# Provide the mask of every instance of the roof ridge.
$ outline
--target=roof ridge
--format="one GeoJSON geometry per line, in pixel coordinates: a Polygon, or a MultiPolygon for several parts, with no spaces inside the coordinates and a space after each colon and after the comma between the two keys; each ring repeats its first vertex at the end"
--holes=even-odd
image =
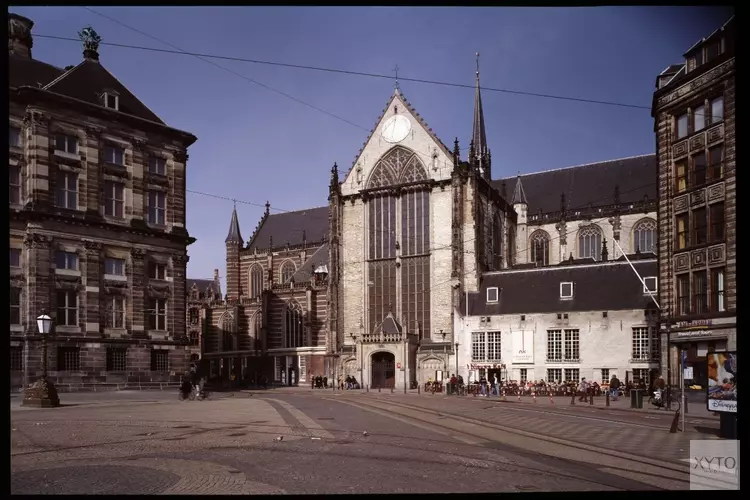
{"type": "Polygon", "coordinates": [[[583,167],[586,167],[621,161],[652,156],[656,157],[656,153],[647,153],[649,154],[644,154],[625,157],[582,164],[569,166],[522,174],[518,175],[515,177],[506,177],[495,179],[492,181],[498,181],[514,179],[525,176],[531,176],[550,172],[583,167]]]}
{"type": "Polygon", "coordinates": [[[269,214],[269,218],[272,217],[282,215],[293,214],[305,212],[315,210],[322,209],[326,209],[330,208],[326,205],[323,206],[315,207],[290,211],[285,211],[274,214],[269,214]]]}
{"type": "Polygon", "coordinates": [[[41,89],[46,91],[69,75],[77,69],[81,67],[87,60],[83,60],[77,65],[68,70],[62,70],[65,72],[47,84],[41,89]]]}
{"type": "MultiPolygon", "coordinates": [[[[498,276],[506,274],[532,272],[561,271],[559,270],[605,267],[620,265],[630,266],[630,263],[626,260],[617,260],[611,260],[604,262],[599,261],[591,264],[582,264],[566,265],[564,262],[560,264],[540,267],[536,267],[528,269],[509,269],[497,271],[488,271],[481,274],[485,275],[498,276]]],[[[658,262],[658,257],[644,258],[636,260],[632,260],[633,265],[640,263],[654,263],[658,262]]],[[[628,254],[629,257],[635,254],[628,254]]]]}

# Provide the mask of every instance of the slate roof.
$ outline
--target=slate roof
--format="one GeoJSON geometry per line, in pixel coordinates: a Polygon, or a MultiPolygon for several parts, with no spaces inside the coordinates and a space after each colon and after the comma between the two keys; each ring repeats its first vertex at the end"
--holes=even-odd
{"type": "Polygon", "coordinates": [[[188,296],[193,287],[193,286],[197,286],[202,298],[205,298],[206,292],[207,290],[211,290],[212,293],[220,298],[222,295],[220,282],[216,280],[212,279],[196,279],[186,278],[186,292],[188,296]]]}
{"type": "Polygon", "coordinates": [[[398,334],[402,333],[402,329],[400,324],[395,318],[391,312],[389,312],[386,317],[381,324],[376,327],[375,332],[376,334],[381,332],[381,330],[383,334],[398,334]]]}
{"type": "Polygon", "coordinates": [[[301,245],[304,237],[308,242],[315,243],[323,242],[327,238],[328,228],[328,206],[270,215],[262,222],[260,227],[250,241],[248,247],[250,249],[267,249],[272,239],[275,248],[289,244],[290,246],[301,245]]]}
{"type": "Polygon", "coordinates": [[[296,271],[292,277],[293,280],[298,283],[308,281],[312,279],[314,271],[320,266],[327,266],[329,259],[329,254],[328,252],[329,248],[328,243],[325,243],[317,250],[313,254],[307,258],[306,262],[296,271]]]}
{"type": "MultiPolygon", "coordinates": [[[[622,260],[591,265],[564,265],[518,271],[505,271],[485,274],[479,292],[469,294],[469,316],[485,316],[515,314],[554,313],[641,309],[654,309],[655,305],[651,297],[643,292],[643,285],[626,261],[622,260]],[[560,299],[560,286],[562,282],[574,282],[574,295],[572,299],[560,299]],[[500,287],[499,301],[495,303],[486,303],[486,291],[488,287],[500,287]]],[[[652,254],[650,259],[630,259],[641,277],[658,277],[657,261],[652,254]]],[[[465,313],[465,302],[461,306],[460,312],[465,313]]]]}
{"type": "Polygon", "coordinates": [[[541,209],[542,213],[559,212],[561,202],[561,194],[565,192],[566,206],[569,211],[588,208],[590,203],[593,207],[614,204],[615,187],[619,185],[620,203],[642,201],[646,195],[651,200],[658,200],[658,195],[656,154],[649,154],[529,174],[492,181],[492,186],[501,191],[503,182],[506,182],[506,192],[514,192],[517,181],[521,178],[528,203],[528,214],[536,214],[541,209]]]}
{"type": "Polygon", "coordinates": [[[234,207],[230,221],[230,225],[227,238],[225,239],[225,243],[243,243],[243,240],[241,234],[236,207],[234,207]]]}
{"type": "Polygon", "coordinates": [[[28,86],[42,88],[66,72],[64,70],[40,61],[26,57],[10,54],[8,55],[9,86],[13,87],[28,86]]]}

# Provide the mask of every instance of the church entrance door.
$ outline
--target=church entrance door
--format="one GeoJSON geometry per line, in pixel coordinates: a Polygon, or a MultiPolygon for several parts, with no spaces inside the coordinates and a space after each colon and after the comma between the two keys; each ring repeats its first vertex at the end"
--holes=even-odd
{"type": "Polygon", "coordinates": [[[386,352],[380,352],[372,355],[371,362],[371,384],[372,388],[387,388],[394,387],[395,381],[395,358],[394,354],[386,352]]]}

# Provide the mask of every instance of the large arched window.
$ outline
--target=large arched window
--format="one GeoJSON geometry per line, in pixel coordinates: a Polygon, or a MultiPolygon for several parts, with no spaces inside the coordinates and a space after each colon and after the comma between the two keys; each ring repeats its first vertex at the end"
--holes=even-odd
{"type": "Polygon", "coordinates": [[[592,258],[597,261],[601,260],[602,238],[602,234],[600,228],[593,224],[591,224],[579,230],[578,235],[578,258],[592,258]]]}
{"type": "Polygon", "coordinates": [[[656,222],[652,219],[643,219],[634,226],[633,250],[637,252],[651,252],[656,253],[657,237],[656,222]]]}
{"type": "Polygon", "coordinates": [[[250,298],[252,299],[260,297],[263,289],[263,270],[261,266],[256,264],[251,267],[249,275],[249,284],[250,298]]]}
{"type": "Polygon", "coordinates": [[[502,250],[503,226],[502,218],[499,213],[495,213],[492,229],[492,251],[493,253],[491,261],[493,270],[500,270],[502,266],[503,248],[502,250]]]}
{"type": "Polygon", "coordinates": [[[262,315],[260,311],[257,311],[252,317],[249,323],[249,345],[251,349],[260,349],[260,341],[262,337],[262,315]]]}
{"type": "Polygon", "coordinates": [[[294,263],[290,260],[286,260],[280,267],[280,279],[281,277],[280,283],[284,284],[289,282],[294,274],[296,270],[294,263]]]}
{"type": "MultiPolygon", "coordinates": [[[[389,312],[400,318],[408,332],[420,331],[427,336],[430,332],[430,207],[430,192],[418,186],[411,186],[398,197],[389,192],[375,192],[367,203],[368,230],[367,234],[368,284],[368,301],[367,328],[371,333],[381,324],[389,312]],[[397,272],[401,278],[401,293],[399,297],[396,286],[397,272]],[[401,258],[401,267],[396,266],[397,251],[401,258]]],[[[410,184],[428,179],[427,172],[417,154],[403,147],[397,146],[387,152],[376,165],[368,180],[367,189],[374,189],[397,185],[410,184]]]]}
{"type": "Polygon", "coordinates": [[[549,266],[549,253],[550,235],[545,231],[540,229],[533,232],[530,239],[531,262],[539,266],[549,266]]]}
{"type": "Polygon", "coordinates": [[[233,315],[228,312],[222,316],[220,321],[222,334],[222,351],[237,351],[235,329],[235,323],[233,315]]]}
{"type": "Polygon", "coordinates": [[[289,348],[304,347],[304,330],[303,313],[301,307],[297,301],[292,300],[286,304],[284,319],[285,348],[289,348]]]}

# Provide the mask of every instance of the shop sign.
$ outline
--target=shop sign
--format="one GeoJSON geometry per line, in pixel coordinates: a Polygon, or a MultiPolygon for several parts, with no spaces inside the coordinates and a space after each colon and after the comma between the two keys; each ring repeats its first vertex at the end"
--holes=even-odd
{"type": "Polygon", "coordinates": [[[468,370],[473,371],[485,369],[504,369],[507,367],[503,364],[488,364],[490,363],[478,364],[472,363],[467,365],[468,370]]]}
{"type": "Polygon", "coordinates": [[[692,331],[686,331],[676,332],[676,338],[690,338],[709,337],[714,335],[714,330],[694,330],[692,331]]]}

